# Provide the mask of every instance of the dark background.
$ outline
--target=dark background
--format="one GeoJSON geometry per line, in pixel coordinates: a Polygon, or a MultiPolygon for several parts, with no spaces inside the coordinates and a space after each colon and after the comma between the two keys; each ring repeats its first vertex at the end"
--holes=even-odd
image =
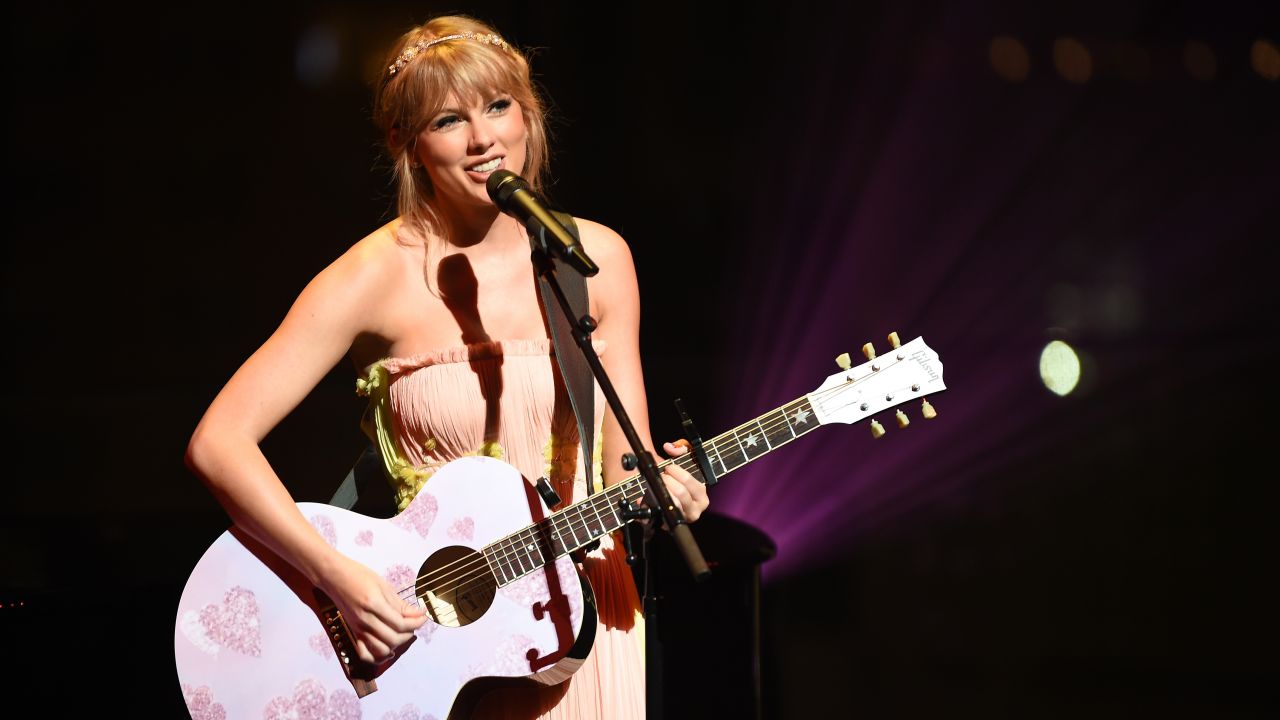
{"type": "MultiPolygon", "coordinates": [[[[742,648],[759,610],[759,684],[763,716],[1262,717],[1277,710],[1274,431],[1275,238],[1280,237],[1280,85],[1250,63],[1254,42],[1280,43],[1280,25],[1262,3],[867,3],[716,6],[661,3],[265,3],[243,7],[44,2],[7,10],[9,224],[4,261],[6,456],[11,460],[0,525],[6,699],[73,709],[182,716],[172,657],[173,612],[189,570],[228,519],[181,462],[186,439],[221,384],[269,334],[310,276],[391,216],[391,184],[370,117],[368,80],[389,40],[439,12],[470,12],[534,53],[534,70],[552,105],[554,201],[620,231],[634,249],[644,305],[643,340],[654,437],[680,436],[671,398],[683,397],[707,437],[817,387],[835,355],[892,331],[927,337],[947,365],[949,387],[932,430],[871,441],[864,427],[823,429],[824,438],[777,453],[712,493],[717,517],[694,529],[725,569],[708,588],[691,589],[677,560],[662,554],[661,648],[678,675],[663,678],[665,716],[737,715],[756,695],[742,648]],[[1085,360],[1079,391],[1060,399],[1038,385],[1035,357],[1047,339],[1070,340],[1085,360]],[[1027,52],[1027,76],[1009,81],[994,70],[989,49],[995,37],[1016,37],[1027,52]],[[1069,36],[1094,53],[1090,78],[1071,82],[1055,66],[1054,49],[1069,36]],[[750,591],[755,544],[777,545],[756,603],[750,591]],[[1187,42],[1211,49],[1211,73],[1189,74],[1187,42]]],[[[351,370],[339,366],[264,445],[298,500],[325,501],[361,448],[351,370]]]]}

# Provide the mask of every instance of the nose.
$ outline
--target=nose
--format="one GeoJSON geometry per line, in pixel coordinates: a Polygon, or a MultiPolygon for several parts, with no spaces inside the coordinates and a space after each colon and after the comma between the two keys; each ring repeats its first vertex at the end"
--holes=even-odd
{"type": "Polygon", "coordinates": [[[472,121],[470,125],[471,129],[471,134],[469,140],[469,150],[471,154],[482,154],[488,150],[494,143],[494,133],[489,118],[481,117],[472,121]]]}

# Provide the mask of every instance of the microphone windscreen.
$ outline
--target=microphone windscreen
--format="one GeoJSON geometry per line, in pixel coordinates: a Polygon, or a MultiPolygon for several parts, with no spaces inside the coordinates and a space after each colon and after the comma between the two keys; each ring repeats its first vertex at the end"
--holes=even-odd
{"type": "Polygon", "coordinates": [[[509,170],[497,170],[491,174],[486,183],[487,191],[492,201],[503,211],[507,211],[507,203],[511,195],[520,190],[528,190],[528,183],[522,178],[509,170]]]}

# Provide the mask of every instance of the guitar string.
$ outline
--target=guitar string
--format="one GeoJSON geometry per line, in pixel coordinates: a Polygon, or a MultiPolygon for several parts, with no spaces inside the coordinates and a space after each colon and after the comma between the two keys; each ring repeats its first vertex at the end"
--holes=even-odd
{"type": "MultiPolygon", "coordinates": [[[[477,554],[438,569],[432,574],[423,575],[418,578],[421,582],[413,589],[406,588],[399,593],[407,601],[406,593],[411,597],[416,597],[418,591],[423,585],[434,584],[436,588],[445,587],[446,580],[455,582],[454,586],[446,588],[452,593],[464,588],[469,588],[494,576],[492,572],[486,572],[487,568],[482,554],[477,554]],[[447,570],[454,574],[450,577],[436,577],[447,570]],[[456,567],[458,563],[467,560],[473,561],[462,567],[456,567]]],[[[504,557],[496,558],[502,562],[506,562],[508,571],[512,569],[512,556],[520,569],[520,577],[550,564],[543,552],[545,548],[538,542],[538,560],[531,554],[522,556],[511,551],[516,547],[516,540],[519,539],[519,552],[526,548],[525,541],[537,539],[536,533],[533,537],[520,537],[539,527],[535,525],[493,544],[490,548],[501,547],[504,557]],[[524,567],[526,562],[532,565],[532,569],[526,571],[524,567]]],[[[759,418],[741,425],[733,431],[722,434],[719,438],[719,443],[726,443],[731,440],[741,448],[740,442],[736,436],[739,430],[754,424],[766,433],[778,430],[784,425],[791,426],[786,420],[787,411],[809,399],[804,397],[787,404],[770,414],[771,416],[782,415],[782,421],[772,423],[768,426],[761,423],[759,418]]],[[[567,527],[576,535],[575,519],[568,517],[568,510],[579,510],[580,527],[591,533],[591,520],[582,513],[588,503],[580,503],[563,511],[567,527]]],[[[668,463],[675,462],[683,466],[693,464],[693,459],[686,455],[664,461],[658,467],[665,467],[668,463]]],[[[557,513],[544,522],[557,529],[562,529],[558,522],[561,514],[557,513]]],[[[833,395],[848,388],[850,383],[822,392],[833,395]]],[[[612,487],[616,488],[635,483],[641,476],[634,476],[626,481],[612,487]]],[[[599,507],[591,507],[597,517],[595,522],[603,529],[604,524],[599,516],[599,507]]],[[[719,449],[717,441],[712,441],[707,444],[714,452],[719,449]]],[[[611,520],[617,520],[613,509],[610,505],[608,509],[611,520]]],[[[788,443],[796,437],[793,430],[793,437],[784,439],[779,445],[788,443]]],[[[777,446],[766,443],[765,453],[777,446]]],[[[564,553],[556,553],[552,559],[557,558],[564,553]]],[[[685,469],[692,470],[697,468],[687,467],[685,469]]],[[[748,462],[754,458],[746,458],[748,462]]],[[[743,455],[747,456],[745,449],[743,455]]],[[[606,531],[598,534],[604,535],[606,531]]]]}
{"type": "MultiPolygon", "coordinates": [[[[492,572],[483,569],[476,573],[458,578],[457,585],[444,587],[437,585],[435,589],[454,596],[478,590],[486,591],[498,585],[497,579],[492,572]]],[[[548,561],[539,547],[538,557],[543,559],[536,559],[531,555],[526,557],[526,561],[532,565],[532,569],[525,571],[523,562],[519,564],[520,578],[541,569],[551,567],[564,553],[556,554],[548,561]]],[[[458,616],[454,605],[446,600],[442,603],[431,603],[431,608],[438,622],[452,619],[456,620],[458,616]]],[[[591,522],[584,518],[583,527],[590,531],[591,522]]],[[[621,490],[621,482],[607,490],[621,490]]],[[[625,497],[627,493],[623,492],[610,493],[625,497]]],[[[602,520],[595,522],[603,527],[602,520]]],[[[410,598],[404,598],[407,602],[410,598]]]]}
{"type": "MultiPolygon", "coordinates": [[[[428,585],[435,587],[444,587],[446,580],[452,581],[457,577],[461,577],[452,590],[474,584],[475,572],[480,571],[479,577],[492,576],[493,572],[486,572],[488,564],[482,551],[436,569],[432,572],[418,577],[414,587],[401,589],[397,594],[404,599],[417,596],[417,591],[428,585]],[[446,572],[452,572],[453,576],[440,576],[446,572]],[[464,562],[469,564],[459,567],[458,564],[464,562]],[[469,580],[468,584],[464,585],[462,580],[469,580]]],[[[733,443],[741,450],[748,463],[753,458],[747,457],[748,453],[737,436],[742,429],[755,424],[766,436],[766,445],[765,452],[772,450],[774,446],[767,441],[769,435],[785,426],[792,431],[793,437],[784,439],[783,445],[799,436],[794,435],[794,428],[787,419],[788,411],[794,407],[810,399],[810,396],[804,396],[786,404],[766,415],[770,418],[781,418],[767,426],[760,421],[764,416],[746,422],[708,442],[705,446],[714,452],[719,450],[719,445],[733,443]]],[[[581,514],[588,504],[596,516],[596,523],[604,527],[597,503],[581,502],[554,514],[545,520],[530,526],[490,545],[486,549],[500,547],[506,557],[500,559],[507,562],[509,570],[515,544],[514,539],[546,525],[555,530],[567,529],[574,533],[575,539],[577,535],[573,518],[568,517],[569,511],[576,510],[581,514]],[[559,521],[562,516],[565,522],[562,527],[559,521]]],[[[882,369],[856,380],[850,378],[849,382],[810,394],[819,401],[819,405],[824,406],[822,395],[836,395],[863,383],[867,379],[885,371],[904,360],[890,362],[882,369]]],[[[522,556],[515,554],[522,576],[549,564],[544,556],[541,562],[534,560],[532,555],[522,556]],[[533,569],[525,572],[523,559],[533,563],[533,569]]],[[[687,454],[676,458],[667,459],[658,465],[659,469],[673,462],[690,471],[698,468],[685,465],[696,466],[696,461],[687,454]]],[[[606,491],[636,483],[642,479],[642,475],[636,475],[605,490],[606,491]]],[[[537,540],[539,533],[533,532],[529,538],[520,538],[521,551],[525,548],[525,540],[537,540]]],[[[584,516],[578,519],[581,523],[581,528],[590,532],[590,521],[584,516]]],[[[609,514],[612,520],[615,516],[614,509],[609,505],[609,514]]],[[[543,545],[536,544],[539,551],[538,556],[542,556],[543,545]]],[[[563,553],[553,556],[558,557],[563,553]]]]}
{"type": "MultiPolygon", "coordinates": [[[[398,594],[404,599],[417,596],[417,591],[428,585],[444,587],[446,580],[452,581],[462,576],[451,590],[455,591],[459,588],[472,586],[477,579],[482,580],[493,575],[488,569],[483,552],[456,561],[417,578],[415,587],[401,589],[398,594]],[[453,577],[440,576],[445,572],[453,572],[453,577]],[[458,563],[470,561],[466,566],[458,567],[458,563]]],[[[550,563],[544,556],[540,562],[531,555],[521,556],[512,552],[515,545],[514,539],[546,524],[557,530],[569,529],[576,536],[575,519],[568,517],[570,510],[578,510],[580,516],[587,504],[592,505],[591,509],[597,517],[595,522],[603,528],[603,524],[599,510],[595,503],[579,503],[556,513],[547,519],[509,536],[485,548],[500,547],[506,557],[498,559],[506,562],[510,571],[513,554],[520,568],[520,577],[550,563]],[[532,570],[524,571],[525,560],[533,564],[532,570]],[[562,527],[558,520],[563,516],[565,521],[562,527]]],[[[765,452],[772,450],[774,446],[768,443],[767,436],[786,425],[792,432],[794,437],[784,439],[783,445],[795,438],[794,429],[786,418],[789,410],[811,398],[804,396],[782,406],[778,410],[765,414],[773,418],[780,416],[780,421],[773,422],[767,426],[760,422],[762,416],[742,424],[706,444],[713,452],[718,451],[720,443],[738,445],[738,449],[742,450],[747,462],[754,458],[747,457],[748,453],[737,436],[742,429],[755,424],[766,436],[766,445],[765,452]]],[[[836,395],[863,383],[867,379],[905,360],[894,361],[879,371],[856,380],[850,378],[849,382],[811,394],[823,406],[821,395],[836,395]]],[[[696,462],[688,454],[675,458],[667,459],[657,466],[661,468],[673,462],[690,471],[695,470],[696,462]]],[[[643,476],[636,475],[614,486],[609,490],[638,482],[643,476]]],[[[581,528],[590,532],[590,521],[584,516],[578,519],[581,523],[581,528]]],[[[524,541],[537,539],[537,532],[528,538],[520,538],[520,551],[525,548],[524,541]]],[[[610,517],[614,518],[614,510],[610,505],[609,510],[610,517]]],[[[543,556],[542,545],[538,544],[539,556],[543,556]]],[[[552,558],[558,557],[565,553],[559,553],[552,558]]]]}
{"type": "MultiPolygon", "coordinates": [[[[432,592],[443,592],[456,595],[483,589],[486,593],[489,587],[497,585],[497,579],[493,573],[480,568],[481,562],[472,562],[468,568],[455,568],[454,576],[447,579],[457,581],[455,585],[449,587],[443,582],[444,578],[438,578],[432,592]],[[460,574],[467,570],[476,571],[469,574],[460,574]]],[[[442,603],[431,603],[431,610],[437,623],[446,623],[451,620],[456,621],[458,616],[454,605],[446,601],[442,603]]],[[[540,561],[530,555],[523,558],[533,565],[532,570],[524,571],[524,562],[519,562],[521,577],[542,568],[548,568],[553,564],[544,558],[540,561]]],[[[624,485],[639,485],[643,476],[637,475],[606,489],[606,492],[622,489],[624,485]]],[[[401,590],[401,596],[406,602],[417,597],[416,589],[421,589],[421,583],[418,588],[401,590]]],[[[665,460],[658,467],[663,467],[673,462],[687,461],[691,463],[696,461],[688,455],[665,460]]],[[[495,544],[516,545],[510,540],[537,526],[532,526],[495,544]]],[[[803,403],[807,398],[800,398],[783,406],[778,410],[788,410],[803,403]]],[[[591,522],[585,516],[581,518],[582,528],[590,532],[591,522]]],[[[775,430],[786,424],[785,417],[783,422],[773,424],[770,429],[775,430]]],[[[726,443],[732,438],[726,437],[729,433],[719,436],[721,443],[726,443]]],[[[717,448],[715,441],[710,441],[706,444],[714,452],[717,448]]],[[[580,503],[561,512],[583,507],[586,503],[580,503]]],[[[483,560],[483,556],[470,556],[472,560],[483,560]]],[[[610,514],[614,518],[612,506],[609,506],[610,514]]],[[[540,545],[538,556],[544,555],[540,545]]],[[[562,555],[555,555],[552,560],[558,559],[562,555]]],[[[521,550],[525,546],[521,540],[521,550]]],[[[508,569],[510,569],[510,561],[508,557],[508,569]]],[[[753,424],[745,423],[742,427],[753,424]]],[[[625,498],[626,492],[620,493],[625,498]]],[[[570,519],[571,528],[574,522],[570,519]]],[[[787,442],[795,438],[787,438],[787,442]]],[[[427,579],[425,574],[421,579],[427,579]]],[[[598,524],[604,525],[597,519],[598,524]]],[[[555,516],[547,520],[554,520],[555,516]]]]}
{"type": "MultiPolygon", "coordinates": [[[[490,545],[489,548],[499,548],[504,556],[496,559],[507,564],[509,571],[513,562],[520,567],[520,575],[526,574],[546,565],[545,557],[541,563],[531,555],[521,556],[512,550],[526,550],[528,540],[538,540],[538,533],[534,532],[531,537],[525,537],[544,523],[548,523],[554,531],[570,530],[576,539],[579,529],[590,531],[592,521],[583,513],[589,509],[596,517],[595,524],[605,526],[596,502],[584,501],[556,513],[542,522],[530,526],[490,545]],[[569,512],[576,510],[580,517],[574,519],[569,512]],[[532,570],[524,570],[526,561],[532,564],[532,570]]],[[[460,576],[466,580],[474,572],[485,574],[481,569],[486,564],[482,552],[460,559],[417,578],[418,582],[414,588],[404,588],[398,593],[404,600],[414,596],[425,586],[446,587],[460,576]],[[459,568],[459,563],[468,563],[459,568]],[[446,572],[453,575],[441,575],[446,572]]],[[[658,469],[675,462],[684,469],[692,471],[697,460],[687,455],[665,460],[658,465],[658,469]]],[[[625,491],[613,492],[617,489],[639,484],[643,476],[637,475],[606,489],[605,493],[626,495],[625,491]]],[[[808,398],[799,398],[779,409],[784,411],[803,402],[808,398]]],[[[788,424],[784,417],[781,422],[774,423],[767,429],[776,430],[788,424]]],[[[706,444],[714,454],[720,447],[714,439],[706,444]]],[[[607,507],[611,520],[616,517],[612,501],[607,507]]],[[[724,437],[735,431],[721,435],[718,443],[728,443],[732,438],[724,437]]],[[[459,580],[455,587],[449,587],[450,591],[464,585],[459,580]]],[[[542,556],[542,543],[535,543],[542,556]]],[[[745,427],[753,423],[747,423],[738,427],[745,427]]]]}
{"type": "MultiPolygon", "coordinates": [[[[496,576],[485,567],[480,569],[484,562],[472,563],[472,569],[478,569],[478,572],[467,575],[460,575],[456,573],[448,580],[457,580],[453,586],[438,582],[433,590],[451,594],[462,594],[480,588],[487,588],[498,584],[496,576]]],[[[567,554],[567,552],[556,552],[559,548],[552,546],[553,554],[549,559],[545,556],[546,545],[539,543],[536,559],[532,553],[517,562],[507,558],[507,568],[509,572],[512,568],[512,561],[518,566],[518,574],[513,572],[511,581],[517,580],[542,568],[550,567],[557,560],[567,554]],[[531,569],[525,570],[525,563],[531,565],[531,569]]],[[[610,507],[610,521],[606,524],[614,526],[605,531],[606,523],[604,518],[598,517],[593,521],[586,516],[579,518],[581,522],[581,528],[587,530],[590,536],[599,536],[611,531],[620,527],[617,516],[610,507]],[[602,531],[598,534],[590,528],[593,524],[599,526],[602,531]]],[[[633,478],[632,482],[616,484],[605,490],[603,494],[626,498],[630,491],[638,490],[639,478],[633,478]],[[636,487],[626,488],[628,484],[636,487]]],[[[440,612],[438,605],[432,604],[437,616],[447,618],[449,614],[440,612]]],[[[483,556],[478,553],[471,558],[483,561],[483,556]]],[[[560,541],[560,547],[565,548],[564,541],[558,536],[554,539],[560,541]]],[[[454,606],[446,601],[444,605],[451,610],[454,606]]],[[[578,523],[570,519],[568,525],[572,527],[578,523]]],[[[522,539],[519,550],[526,546],[522,539]]],[[[576,530],[574,530],[574,540],[578,539],[576,530]]],[[[536,529],[532,526],[525,531],[536,529]]],[[[514,542],[505,543],[514,546],[514,542]]],[[[456,612],[451,616],[457,618],[456,612]]],[[[545,523],[553,519],[549,517],[545,523]]],[[[416,595],[410,592],[410,597],[416,595]]],[[[409,600],[402,595],[402,599],[409,600]]],[[[574,508],[565,508],[569,510],[574,508]]],[[[525,533],[516,533],[520,535],[525,533]]]]}
{"type": "MultiPolygon", "coordinates": [[[[513,565],[519,567],[519,574],[511,572],[513,580],[549,564],[543,553],[544,543],[534,543],[542,560],[535,560],[532,554],[524,556],[523,560],[512,551],[516,549],[516,539],[520,540],[518,549],[522,550],[529,545],[527,541],[540,539],[538,533],[529,533],[546,524],[559,531],[570,530],[576,541],[579,528],[591,532],[593,522],[603,528],[606,523],[598,512],[593,513],[598,517],[593,521],[584,515],[576,520],[568,516],[570,510],[578,510],[580,515],[584,507],[590,503],[583,502],[565,509],[538,523],[530,526],[490,545],[486,550],[500,545],[505,557],[497,560],[506,563],[508,571],[513,571],[513,565]],[[559,522],[559,516],[564,513],[564,522],[559,522]],[[526,564],[532,565],[530,570],[524,570],[526,564]]],[[[413,588],[403,588],[398,594],[406,600],[417,595],[417,591],[428,585],[433,592],[439,590],[454,592],[463,587],[469,587],[463,582],[492,576],[482,550],[435,570],[434,574],[419,576],[417,585],[413,588]],[[449,576],[439,576],[446,570],[454,573],[449,576]],[[460,562],[467,566],[457,567],[460,562]]],[[[630,490],[638,489],[623,486],[636,485],[633,478],[605,489],[604,495],[625,498],[630,490]]],[[[563,556],[569,551],[561,552],[553,546],[553,559],[563,556]]],[[[566,546],[561,536],[552,534],[559,541],[562,548],[566,546]]],[[[610,518],[616,517],[610,505],[610,518]]]]}

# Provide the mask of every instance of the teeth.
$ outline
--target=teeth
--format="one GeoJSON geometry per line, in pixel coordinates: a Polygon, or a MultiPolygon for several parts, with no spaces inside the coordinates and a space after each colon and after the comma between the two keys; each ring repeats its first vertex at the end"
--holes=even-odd
{"type": "Polygon", "coordinates": [[[503,158],[496,158],[483,164],[474,166],[470,169],[475,172],[488,172],[497,168],[503,158]]]}

